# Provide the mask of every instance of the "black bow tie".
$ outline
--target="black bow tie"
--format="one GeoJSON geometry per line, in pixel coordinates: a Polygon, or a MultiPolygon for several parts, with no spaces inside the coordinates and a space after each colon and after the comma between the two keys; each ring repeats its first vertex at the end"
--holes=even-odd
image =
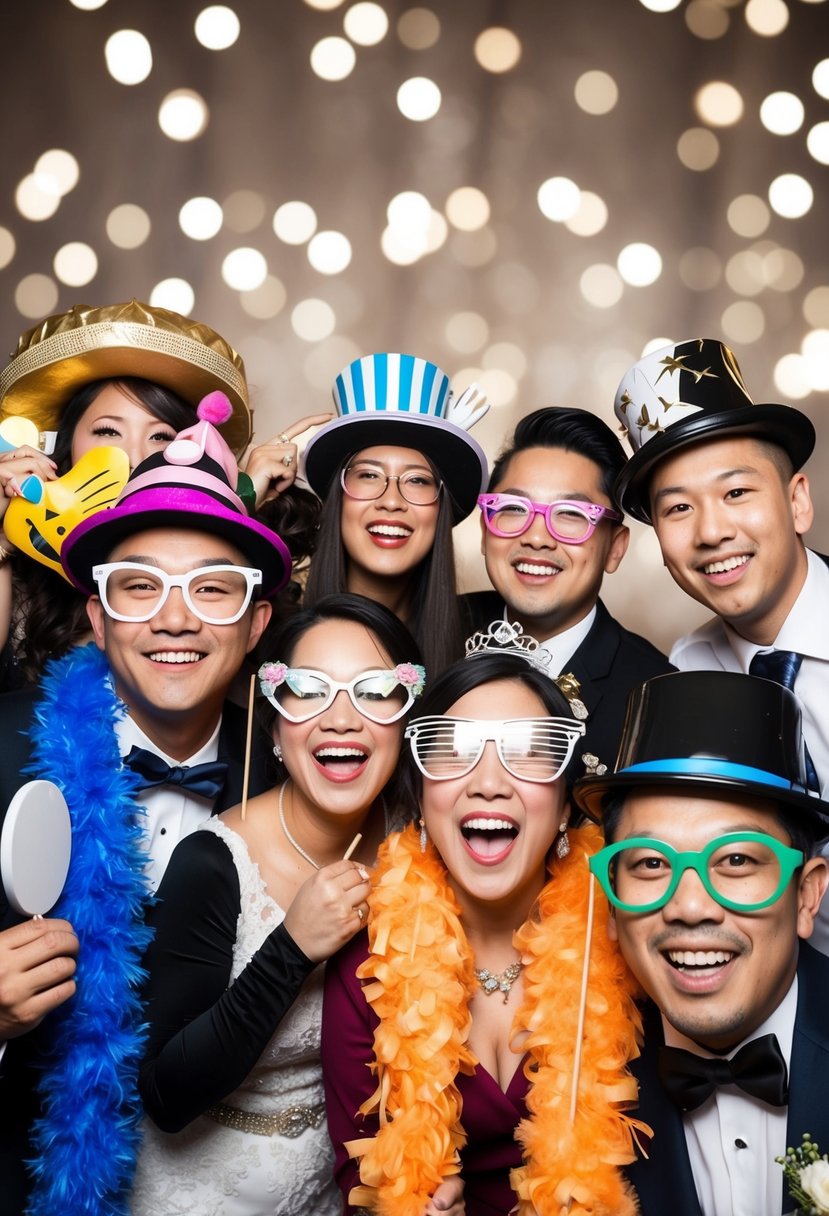
{"type": "Polygon", "coordinates": [[[191,793],[214,800],[223,790],[229,765],[222,762],[211,762],[190,766],[171,766],[163,759],[151,751],[133,746],[123,763],[141,778],[140,791],[162,785],[177,785],[191,793]]]}
{"type": "Polygon", "coordinates": [[[730,1059],[702,1057],[680,1048],[661,1046],[659,1052],[659,1075],[668,1096],[684,1112],[694,1111],[721,1085],[733,1084],[770,1105],[781,1107],[786,1105],[788,1100],[787,1068],[775,1034],[768,1034],[746,1044],[730,1059]]]}

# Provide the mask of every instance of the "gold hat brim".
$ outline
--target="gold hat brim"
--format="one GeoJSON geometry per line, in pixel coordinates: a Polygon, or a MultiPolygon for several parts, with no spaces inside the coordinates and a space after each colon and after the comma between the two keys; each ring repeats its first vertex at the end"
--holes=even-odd
{"type": "Polygon", "coordinates": [[[234,408],[231,418],[220,428],[231,449],[239,455],[251,441],[252,421],[243,360],[213,329],[168,310],[133,301],[96,309],[78,304],[65,313],[50,317],[22,335],[11,361],[0,375],[1,413],[29,417],[41,431],[58,429],[62,409],[77,391],[94,380],[129,376],[140,377],[173,391],[193,406],[214,389],[225,392],[234,408]]]}

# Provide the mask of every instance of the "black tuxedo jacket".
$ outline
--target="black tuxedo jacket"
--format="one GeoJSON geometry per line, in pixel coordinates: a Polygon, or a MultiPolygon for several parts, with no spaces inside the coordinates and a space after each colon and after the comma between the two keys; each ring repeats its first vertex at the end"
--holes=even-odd
{"type": "MultiPolygon", "coordinates": [[[[614,766],[623,724],[627,697],[630,689],[649,679],[675,670],[664,654],[642,637],[625,629],[598,600],[596,617],[589,632],[565,667],[579,680],[581,697],[589,712],[586,735],[577,747],[574,777],[582,775],[581,754],[591,752],[610,768],[614,766]]],[[[495,591],[484,591],[462,596],[462,609],[466,613],[471,632],[487,627],[492,621],[504,618],[505,604],[495,591]]]]}
{"type": "MultiPolygon", "coordinates": [[[[655,1136],[648,1149],[649,1159],[638,1159],[626,1172],[639,1195],[642,1216],[662,1216],[670,1210],[671,1216],[702,1216],[691,1171],[681,1114],[665,1094],[657,1075],[657,1052],[663,1040],[661,1019],[654,1005],[648,1004],[645,1015],[645,1042],[642,1056],[630,1065],[640,1085],[639,1106],[635,1113],[654,1129],[655,1136]]],[[[790,1071],[790,1092],[786,1146],[799,1146],[804,1132],[809,1132],[824,1152],[829,1146],[829,1103],[825,1097],[829,1088],[829,1019],[826,1014],[829,997],[829,959],[802,942],[798,965],[798,995],[790,1071]]],[[[781,1166],[780,1212],[789,1212],[794,1208],[784,1184],[781,1166]]]]}
{"type": "MultiPolygon", "coordinates": [[[[35,1087],[38,1061],[48,1042],[48,1018],[34,1032],[8,1042],[0,1064],[0,1216],[22,1216],[29,1183],[23,1163],[29,1154],[28,1143],[29,1130],[37,1112],[35,1087]]],[[[21,771],[31,760],[31,745],[26,733],[31,725],[39,694],[36,687],[0,696],[0,737],[3,749],[0,767],[0,828],[11,798],[30,778],[21,771]]],[[[247,714],[238,706],[226,701],[219,736],[218,759],[229,765],[225,787],[214,808],[215,814],[239,802],[242,792],[247,714]]],[[[268,788],[267,768],[268,752],[258,733],[254,731],[248,792],[252,796],[268,788]]],[[[5,893],[0,886],[0,930],[8,928],[24,919],[9,907],[5,893]]]]}

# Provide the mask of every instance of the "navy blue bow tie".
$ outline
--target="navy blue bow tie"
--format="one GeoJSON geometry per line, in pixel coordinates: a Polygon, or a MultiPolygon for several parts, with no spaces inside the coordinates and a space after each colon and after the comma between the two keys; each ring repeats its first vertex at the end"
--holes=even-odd
{"type": "Polygon", "coordinates": [[[123,763],[142,779],[138,789],[143,790],[163,785],[176,785],[190,792],[213,800],[222,792],[229,767],[225,762],[211,762],[189,766],[171,766],[159,756],[148,750],[133,746],[123,763]]]}
{"type": "Polygon", "coordinates": [[[772,1106],[786,1106],[788,1099],[787,1068],[775,1035],[769,1034],[745,1044],[731,1059],[702,1057],[684,1049],[665,1046],[660,1047],[658,1065],[660,1079],[670,1099],[684,1112],[694,1111],[721,1085],[733,1084],[772,1106]]]}

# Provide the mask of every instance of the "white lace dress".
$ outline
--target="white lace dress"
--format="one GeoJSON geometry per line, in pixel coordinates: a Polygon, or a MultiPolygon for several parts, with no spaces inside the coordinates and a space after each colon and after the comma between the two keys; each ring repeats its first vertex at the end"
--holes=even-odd
{"type": "MultiPolygon", "coordinates": [[[[147,1119],[131,1203],[132,1216],[178,1216],[185,1213],[208,1216],[337,1216],[342,1211],[339,1193],[332,1179],[333,1154],[324,1117],[318,1127],[307,1127],[295,1139],[281,1134],[263,1135],[231,1128],[202,1115],[177,1134],[163,1134],[147,1119]]],[[[225,1099],[225,1105],[253,1113],[276,1114],[298,1105],[322,1111],[323,1097],[320,1058],[320,1040],[323,968],[314,969],[245,1082],[225,1099]]],[[[283,921],[285,913],[268,895],[257,866],[249,856],[245,842],[217,817],[200,824],[200,830],[211,830],[228,846],[240,879],[241,905],[234,951],[231,982],[236,979],[270,932],[283,921]]]]}

